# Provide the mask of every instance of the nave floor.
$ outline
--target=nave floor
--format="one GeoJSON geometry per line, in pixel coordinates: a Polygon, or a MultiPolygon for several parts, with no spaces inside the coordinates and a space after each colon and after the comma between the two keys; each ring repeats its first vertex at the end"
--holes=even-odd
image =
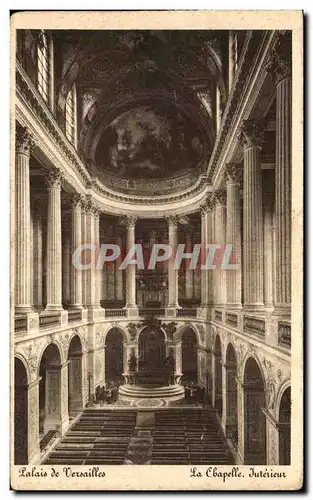
{"type": "Polygon", "coordinates": [[[217,421],[213,409],[205,410],[199,407],[191,407],[138,410],[117,407],[108,409],[94,408],[85,409],[80,417],[71,427],[63,438],[45,460],[44,464],[87,465],[146,464],[229,464],[233,463],[225,438],[217,421]]]}

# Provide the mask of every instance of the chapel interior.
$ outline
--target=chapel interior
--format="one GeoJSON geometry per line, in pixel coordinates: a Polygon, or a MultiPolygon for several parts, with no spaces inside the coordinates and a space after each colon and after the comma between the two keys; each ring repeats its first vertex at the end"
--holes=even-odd
{"type": "Polygon", "coordinates": [[[291,109],[291,31],[263,30],[35,30],[16,31],[15,125],[14,214],[14,381],[14,464],[231,464],[290,465],[291,427],[291,109]],[[197,245],[231,245],[236,269],[203,269],[200,264],[191,269],[189,258],[176,270],[173,260],[159,261],[153,270],[147,266],[154,244],[183,245],[189,255],[197,245]],[[82,271],[73,266],[73,251],[84,244],[100,245],[113,244],[121,248],[121,255],[98,269],[93,265],[82,271]],[[135,264],[119,269],[127,251],[134,243],[142,246],[144,267],[135,264]]]}

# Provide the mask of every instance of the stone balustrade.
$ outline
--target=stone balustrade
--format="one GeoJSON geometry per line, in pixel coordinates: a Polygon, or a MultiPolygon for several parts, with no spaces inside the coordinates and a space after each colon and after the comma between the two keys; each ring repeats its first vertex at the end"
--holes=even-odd
{"type": "MultiPolygon", "coordinates": [[[[271,322],[265,313],[264,316],[247,313],[244,309],[239,311],[220,309],[212,309],[212,323],[217,323],[245,335],[253,337],[275,347],[279,347],[290,350],[291,344],[291,325],[289,320],[280,320],[271,322]]],[[[40,314],[32,312],[31,317],[16,315],[14,323],[15,332],[22,334],[34,333],[41,330],[58,330],[61,328],[65,328],[70,324],[85,324],[87,320],[87,309],[63,311],[54,313],[43,312],[40,314]]],[[[104,309],[100,308],[96,321],[98,323],[109,322],[116,318],[122,321],[130,318],[129,312],[126,308],[104,309]]],[[[139,320],[147,316],[153,316],[162,319],[168,319],[166,308],[140,308],[137,312],[136,318],[139,320]]],[[[182,319],[191,319],[203,323],[203,317],[197,316],[198,308],[177,308],[175,317],[182,319]]],[[[131,316],[132,320],[136,317],[131,316]]]]}
{"type": "Polygon", "coordinates": [[[278,324],[278,342],[281,347],[284,347],[291,348],[291,325],[289,322],[285,322],[279,321],[278,324]]]}

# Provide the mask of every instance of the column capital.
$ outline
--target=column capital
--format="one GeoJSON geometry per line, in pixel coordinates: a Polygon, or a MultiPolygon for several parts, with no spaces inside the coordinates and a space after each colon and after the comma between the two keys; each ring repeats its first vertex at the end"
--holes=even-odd
{"type": "Polygon", "coordinates": [[[96,205],[92,199],[86,199],[84,203],[85,212],[90,215],[97,217],[99,216],[99,209],[96,205]]]}
{"type": "Polygon", "coordinates": [[[35,141],[29,130],[25,127],[16,130],[16,152],[20,154],[28,155],[29,157],[31,149],[35,145],[35,141]]]}
{"type": "Polygon", "coordinates": [[[71,198],[71,202],[72,208],[76,208],[77,207],[81,208],[83,204],[83,198],[81,194],[77,193],[74,193],[71,198]]]}
{"type": "Polygon", "coordinates": [[[214,210],[215,202],[213,193],[209,193],[211,194],[208,194],[205,200],[205,201],[200,207],[201,216],[205,216],[209,211],[213,211],[214,210]]]}
{"type": "Polygon", "coordinates": [[[291,78],[292,60],[292,43],[291,36],[285,31],[279,33],[277,41],[270,55],[270,59],[266,66],[266,70],[274,77],[277,84],[286,79],[291,78]]]}
{"type": "Polygon", "coordinates": [[[179,216],[177,215],[171,215],[167,217],[166,218],[166,219],[168,223],[169,226],[173,226],[177,227],[179,222],[179,216]]]}
{"type": "Polygon", "coordinates": [[[61,188],[62,180],[62,175],[59,169],[55,168],[53,168],[48,171],[46,179],[47,187],[50,188],[55,188],[59,189],[61,188]]]}
{"type": "Polygon", "coordinates": [[[242,168],[241,164],[237,163],[227,163],[225,166],[223,174],[224,176],[225,182],[228,184],[240,184],[240,183],[242,176],[242,168]]]}
{"type": "Polygon", "coordinates": [[[215,191],[214,192],[214,199],[216,206],[226,206],[227,202],[227,197],[226,190],[224,189],[219,189],[215,191]]]}
{"type": "Polygon", "coordinates": [[[257,147],[261,148],[263,143],[264,129],[264,125],[262,121],[258,120],[252,120],[243,120],[238,136],[238,139],[244,149],[247,149],[251,147],[257,147]]]}
{"type": "Polygon", "coordinates": [[[124,215],[120,217],[120,223],[128,228],[135,227],[136,223],[138,219],[138,217],[136,216],[130,216],[124,215]]]}

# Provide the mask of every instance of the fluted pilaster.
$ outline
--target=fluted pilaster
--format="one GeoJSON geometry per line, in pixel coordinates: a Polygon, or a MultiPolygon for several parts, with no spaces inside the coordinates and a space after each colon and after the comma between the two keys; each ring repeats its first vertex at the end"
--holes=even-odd
{"type": "Polygon", "coordinates": [[[231,307],[241,307],[241,239],[240,216],[240,181],[242,173],[242,168],[240,164],[230,163],[225,166],[224,175],[227,187],[227,211],[226,234],[226,244],[232,244],[231,263],[236,265],[237,269],[226,270],[227,304],[231,307]]]}
{"type": "Polygon", "coordinates": [[[262,140],[262,129],[260,123],[250,120],[243,121],[241,132],[239,137],[241,141],[244,151],[244,217],[243,230],[244,240],[243,244],[244,254],[244,304],[249,307],[256,308],[263,306],[263,225],[262,202],[262,181],[260,155],[262,140]]]}
{"type": "Polygon", "coordinates": [[[47,232],[47,302],[46,311],[58,311],[62,310],[62,246],[61,221],[61,172],[55,168],[49,171],[47,178],[48,194],[47,232]]]}

